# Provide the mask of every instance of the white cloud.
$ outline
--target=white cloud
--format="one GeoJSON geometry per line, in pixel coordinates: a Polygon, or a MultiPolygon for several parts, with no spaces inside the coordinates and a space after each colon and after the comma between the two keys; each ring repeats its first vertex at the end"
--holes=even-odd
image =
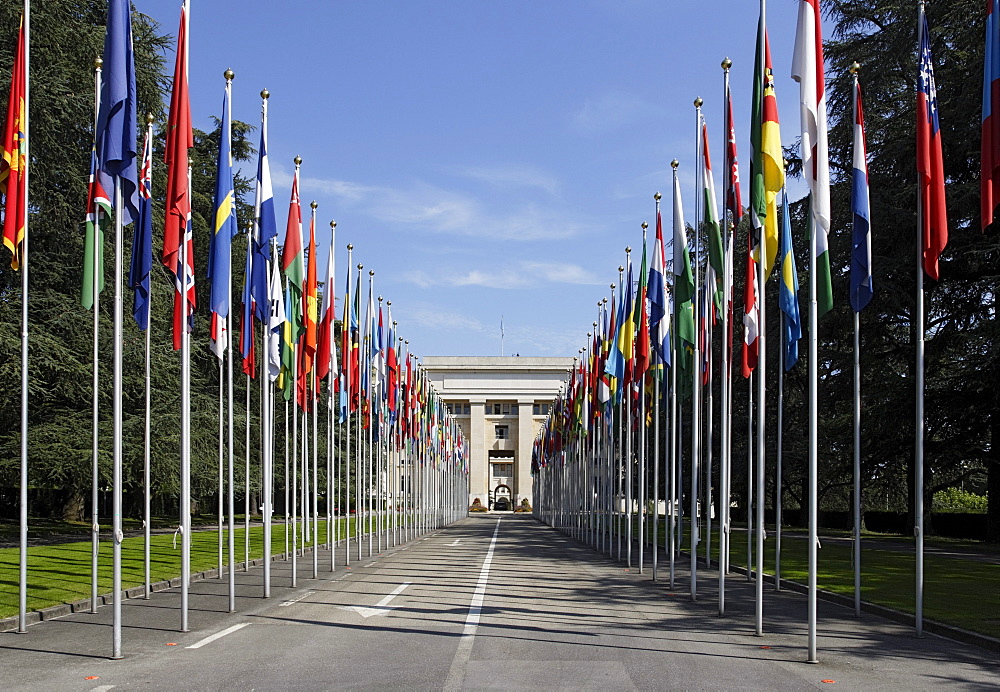
{"type": "Polygon", "coordinates": [[[494,187],[520,187],[537,188],[553,196],[557,195],[559,187],[559,182],[554,176],[533,167],[521,165],[503,165],[490,167],[471,167],[458,169],[458,173],[467,177],[482,181],[494,187]]]}
{"type": "MultiPolygon", "coordinates": [[[[334,197],[344,206],[378,221],[408,231],[512,241],[543,241],[569,238],[589,230],[590,225],[574,218],[573,212],[558,202],[551,206],[534,203],[522,203],[506,213],[494,211],[484,202],[472,194],[448,189],[422,182],[416,182],[404,187],[368,185],[337,179],[327,179],[304,176],[300,178],[300,193],[303,200],[322,194],[334,197]]],[[[530,181],[537,187],[554,187],[555,181],[544,179],[543,175],[526,172],[519,179],[526,185],[530,181]]],[[[272,175],[276,187],[290,187],[292,176],[277,167],[272,175]]],[[[512,182],[519,177],[511,168],[505,176],[512,182]]],[[[489,169],[480,169],[481,177],[490,177],[489,169]]],[[[502,171],[493,176],[495,180],[505,177],[502,171]]]]}
{"type": "Polygon", "coordinates": [[[441,270],[433,275],[424,271],[412,271],[405,274],[403,279],[421,288],[440,286],[462,287],[475,286],[499,289],[524,289],[537,287],[543,284],[601,285],[603,282],[581,267],[572,264],[525,261],[518,264],[514,267],[500,270],[487,270],[473,269],[463,273],[449,273],[441,270]]]}
{"type": "Polygon", "coordinates": [[[651,117],[660,113],[660,109],[635,95],[619,92],[609,92],[588,100],[571,116],[571,125],[578,134],[591,135],[607,133],[651,117]]]}

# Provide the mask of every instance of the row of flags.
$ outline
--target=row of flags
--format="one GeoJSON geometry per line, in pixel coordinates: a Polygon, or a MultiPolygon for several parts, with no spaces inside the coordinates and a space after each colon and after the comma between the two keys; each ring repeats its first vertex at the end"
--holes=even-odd
{"type": "MultiPolygon", "coordinates": [[[[761,281],[766,281],[776,265],[779,271],[779,306],[784,316],[783,347],[785,369],[791,369],[799,359],[798,343],[803,333],[799,302],[799,279],[792,244],[791,217],[784,188],[785,177],[776,94],[764,16],[758,26],[751,121],[750,216],[755,232],[749,235],[743,317],[742,372],[748,378],[757,365],[761,281]],[[761,242],[764,248],[762,276],[755,269],[761,242]]],[[[592,394],[606,405],[615,382],[627,384],[636,378],[635,363],[643,363],[649,348],[660,362],[649,374],[660,373],[673,357],[664,337],[669,327],[667,301],[673,302],[677,337],[674,345],[681,367],[696,338],[692,314],[695,289],[679,187],[675,180],[672,282],[664,283],[662,228],[659,209],[648,292],[644,277],[639,283],[639,293],[648,293],[644,300],[633,297],[632,268],[629,262],[617,305],[605,314],[596,355],[590,360],[606,363],[602,383],[592,394]],[[650,344],[635,339],[648,316],[654,338],[650,344]]],[[[828,236],[831,224],[827,116],[820,10],[818,0],[801,1],[792,76],[800,84],[800,109],[803,123],[801,153],[810,192],[808,202],[808,235],[814,235],[818,315],[822,316],[833,308],[828,236]]],[[[702,315],[712,321],[722,309],[731,310],[732,271],[724,268],[732,258],[732,230],[744,216],[731,101],[727,81],[726,97],[725,198],[724,221],[720,224],[708,143],[708,124],[701,123],[701,172],[703,213],[698,222],[708,238],[702,315]],[[721,225],[729,225],[724,243],[721,225]],[[730,282],[723,286],[724,273],[730,282]]],[[[922,15],[919,42],[920,68],[918,99],[918,170],[921,176],[924,268],[929,277],[939,279],[938,259],[948,239],[939,123],[926,17],[922,15]]],[[[860,312],[873,298],[867,157],[861,87],[855,74],[853,105],[854,136],[851,202],[853,235],[850,268],[850,304],[860,312]]],[[[990,4],[986,93],[1000,92],[1000,66],[1000,39],[992,8],[999,0],[990,4]]],[[[984,123],[993,123],[988,99],[984,98],[984,123]]],[[[646,277],[646,246],[639,275],[646,277]]],[[[984,168],[988,130],[984,124],[984,168]]],[[[698,324],[698,333],[707,334],[704,324],[698,324]]],[[[995,165],[1000,186],[1000,166],[995,165]]],[[[995,148],[1000,153],[1000,135],[995,148]]]]}
{"type": "MultiPolygon", "coordinates": [[[[350,263],[339,335],[336,329],[333,223],[323,291],[320,296],[315,204],[309,220],[308,245],[304,244],[297,157],[286,228],[280,251],[268,157],[267,90],[262,95],[262,116],[253,219],[247,251],[241,298],[239,347],[244,373],[256,376],[255,328],[263,327],[267,377],[304,408],[317,399],[325,380],[342,422],[359,409],[380,431],[398,423],[400,435],[427,425],[442,446],[465,453],[463,437],[398,335],[389,306],[384,317],[381,298],[376,312],[370,283],[367,313],[362,323],[360,312],[360,269],[352,295],[350,263]]],[[[85,254],[81,303],[89,310],[103,287],[103,233],[117,208],[123,225],[134,224],[127,285],[134,290],[133,317],[141,330],[149,329],[152,252],[152,213],[153,123],[146,123],[141,150],[137,148],[136,96],[130,8],[128,0],[110,0],[103,64],[98,65],[96,122],[87,197],[85,254]],[[113,207],[116,184],[123,204],[113,207]]],[[[184,333],[192,331],[196,309],[189,149],[194,145],[188,82],[188,1],[182,3],[163,163],[167,172],[164,196],[164,231],[161,260],[174,277],[173,347],[179,350],[184,333]]],[[[239,233],[232,163],[232,73],[227,70],[221,122],[207,277],[210,287],[210,345],[221,359],[230,343],[231,324],[237,312],[232,302],[232,243],[239,233]]],[[[18,269],[22,261],[19,251],[27,218],[24,41],[22,29],[17,48],[0,164],[0,190],[4,195],[3,244],[12,252],[11,268],[18,269]]]]}

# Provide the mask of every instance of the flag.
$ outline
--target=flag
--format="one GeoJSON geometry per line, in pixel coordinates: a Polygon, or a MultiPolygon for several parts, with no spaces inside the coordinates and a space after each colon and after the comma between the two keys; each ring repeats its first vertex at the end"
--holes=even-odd
{"type": "Polygon", "coordinates": [[[217,173],[214,200],[212,230],[207,272],[210,283],[210,310],[223,318],[228,319],[230,314],[231,282],[231,244],[238,231],[235,209],[235,200],[232,167],[231,142],[231,84],[227,81],[222,110],[222,119],[220,125],[220,139],[217,162],[217,173]]]}
{"type": "Polygon", "coordinates": [[[387,406],[390,413],[390,422],[395,422],[397,411],[397,389],[399,385],[399,366],[396,348],[395,324],[392,319],[391,306],[387,306],[388,334],[387,341],[385,345],[387,406]]]}
{"type": "Polygon", "coordinates": [[[2,142],[0,142],[0,193],[4,194],[3,243],[12,254],[11,268],[16,271],[20,269],[27,218],[27,187],[26,183],[27,151],[27,114],[25,107],[27,77],[26,73],[24,28],[22,16],[12,73],[7,115],[2,142]]]}
{"type": "Polygon", "coordinates": [[[993,222],[996,209],[1000,202],[1000,0],[987,0],[987,8],[981,133],[981,226],[984,230],[993,222]]]}
{"type": "Polygon", "coordinates": [[[123,208],[114,210],[121,215],[122,224],[126,225],[138,218],[139,195],[138,190],[136,133],[138,127],[136,113],[136,91],[130,7],[130,0],[109,0],[103,59],[103,77],[96,133],[96,146],[99,165],[98,176],[105,191],[111,192],[116,177],[121,185],[123,208]]]}
{"type": "Polygon", "coordinates": [[[742,373],[744,378],[748,378],[756,367],[758,358],[758,319],[757,302],[759,294],[756,267],[754,256],[755,252],[752,246],[752,239],[748,234],[748,246],[746,267],[743,323],[744,329],[744,338],[742,348],[742,373]]]}
{"type": "Polygon", "coordinates": [[[815,234],[815,258],[817,315],[821,316],[832,309],[832,284],[830,268],[828,239],[831,219],[826,97],[820,0],[800,0],[791,78],[800,83],[801,146],[802,168],[810,190],[812,225],[815,234]]]}
{"type": "Polygon", "coordinates": [[[644,241],[637,300],[635,306],[637,325],[637,333],[635,347],[635,362],[633,380],[640,381],[651,366],[650,330],[646,307],[648,295],[647,250],[645,240],[644,241]]]}
{"type": "Polygon", "coordinates": [[[254,305],[254,312],[256,319],[263,322],[267,319],[264,306],[268,304],[271,292],[268,286],[268,267],[271,240],[277,237],[277,229],[271,180],[267,155],[267,108],[266,95],[262,109],[262,121],[256,186],[253,243],[253,272],[251,278],[250,296],[254,305]]]}
{"type": "Polygon", "coordinates": [[[140,329],[144,330],[149,327],[150,279],[152,268],[152,202],[151,195],[153,136],[151,123],[149,123],[144,138],[142,161],[139,179],[139,204],[138,217],[133,229],[133,239],[128,284],[133,291],[133,316],[140,329]]]}
{"type": "Polygon", "coordinates": [[[210,312],[209,335],[209,346],[211,351],[221,360],[224,356],[229,340],[229,328],[228,319],[215,312],[210,312]]]}
{"type": "Polygon", "coordinates": [[[792,243],[791,227],[787,193],[783,194],[782,217],[782,232],[780,248],[781,281],[779,285],[779,306],[784,315],[783,341],[784,345],[784,367],[787,372],[798,362],[798,342],[802,336],[802,332],[798,296],[799,286],[792,243]]]}
{"type": "Polygon", "coordinates": [[[694,317],[695,288],[687,242],[680,185],[675,168],[673,179],[673,269],[674,275],[673,290],[676,330],[674,334],[677,359],[674,364],[681,369],[678,378],[682,392],[689,392],[691,385],[691,363],[696,336],[696,327],[694,317]]]}
{"type": "MultiPolygon", "coordinates": [[[[351,293],[350,289],[351,267],[351,256],[349,252],[344,297],[342,303],[341,338],[341,350],[340,354],[341,360],[341,406],[347,405],[353,388],[353,370],[351,366],[351,344],[352,340],[351,319],[351,293]]],[[[342,414],[344,420],[346,420],[347,413],[345,410],[342,414]]]]}
{"type": "MultiPolygon", "coordinates": [[[[632,268],[631,259],[629,255],[626,271],[626,281],[622,291],[622,319],[616,344],[622,361],[622,377],[620,381],[621,385],[627,385],[634,381],[634,353],[636,322],[637,318],[632,288],[632,268]]],[[[618,393],[621,394],[622,387],[619,387],[618,393]]]]}
{"type": "Polygon", "coordinates": [[[919,49],[919,73],[917,99],[917,170],[919,178],[922,226],[922,255],[924,270],[934,280],[939,280],[939,256],[947,244],[948,233],[943,159],[937,100],[928,27],[926,17],[921,8],[920,14],[919,49]]]}
{"type": "Polygon", "coordinates": [[[173,320],[173,346],[176,351],[181,347],[182,329],[190,329],[190,320],[195,308],[193,245],[190,226],[191,206],[189,183],[189,150],[193,145],[193,139],[188,88],[187,0],[182,5],[177,41],[175,68],[166,139],[164,160],[167,168],[167,183],[165,197],[164,235],[162,261],[175,276],[175,290],[173,320]],[[182,258],[185,254],[188,261],[182,267],[182,258]],[[180,251],[183,242],[186,252],[180,251]]]}
{"type": "MultiPolygon", "coordinates": [[[[703,160],[702,172],[703,176],[703,202],[705,210],[704,218],[709,248],[709,266],[712,271],[714,284],[706,282],[706,286],[712,286],[713,300],[718,309],[722,309],[722,294],[723,288],[720,283],[723,276],[724,253],[721,232],[718,217],[718,211],[709,148],[707,125],[703,120],[701,129],[703,160]]],[[[706,268],[706,275],[710,272],[706,268]]]]}
{"type": "Polygon", "coordinates": [[[239,345],[242,361],[242,371],[252,379],[255,375],[255,341],[254,336],[255,302],[251,295],[252,281],[255,263],[254,243],[252,238],[248,239],[241,304],[242,304],[239,345]]]}
{"type": "Polygon", "coordinates": [[[288,281],[289,302],[291,309],[286,316],[292,325],[293,338],[297,339],[304,329],[301,301],[303,282],[305,278],[305,269],[303,256],[301,214],[299,195],[299,175],[297,164],[293,179],[285,239],[282,250],[282,269],[288,281]]]}
{"type": "Polygon", "coordinates": [[[286,401],[291,400],[294,387],[292,375],[295,368],[295,360],[297,353],[297,340],[293,333],[293,323],[290,316],[293,309],[292,297],[293,293],[286,279],[286,289],[284,293],[284,311],[285,319],[281,325],[281,366],[279,374],[278,385],[282,391],[286,401]]]}
{"type": "MultiPolygon", "coordinates": [[[[355,289],[350,318],[350,337],[348,367],[350,375],[350,405],[352,411],[357,411],[360,401],[362,383],[361,379],[360,348],[361,339],[360,326],[360,269],[355,284],[355,289]]],[[[348,272],[348,285],[350,277],[350,266],[348,272]]]]}
{"type": "Polygon", "coordinates": [[[318,304],[317,265],[315,231],[315,210],[310,219],[307,272],[305,281],[302,285],[304,333],[303,347],[305,372],[311,374],[316,355],[318,339],[317,327],[318,317],[318,304]]]}
{"type": "Polygon", "coordinates": [[[753,213],[754,228],[762,233],[764,253],[764,282],[768,279],[775,262],[778,247],[777,194],[784,185],[784,166],[771,60],[763,12],[759,21],[754,76],[751,128],[752,159],[751,164],[751,206],[753,213]]]}
{"type": "Polygon", "coordinates": [[[669,365],[670,361],[670,353],[669,344],[666,338],[669,321],[669,307],[666,294],[664,277],[665,273],[664,248],[662,233],[662,222],[659,210],[657,210],[655,237],[652,264],[650,270],[648,291],[650,311],[649,328],[650,328],[653,351],[657,358],[657,362],[669,365]],[[662,324],[665,319],[667,324],[662,324]]]}
{"type": "Polygon", "coordinates": [[[328,254],[327,268],[321,306],[319,313],[317,353],[317,380],[324,380],[332,371],[335,378],[337,374],[337,363],[335,355],[335,336],[334,332],[335,312],[335,300],[334,231],[331,231],[331,241],[328,254]]]}
{"type": "MultiPolygon", "coordinates": [[[[104,267],[103,258],[104,232],[112,212],[110,199],[104,189],[97,174],[98,163],[95,149],[92,153],[91,162],[91,171],[88,189],[87,211],[85,221],[84,255],[81,304],[86,309],[91,309],[94,304],[94,277],[95,271],[97,276],[97,294],[103,292],[104,284],[104,267]]],[[[139,233],[139,223],[135,230],[139,233]]]]}
{"type": "Polygon", "coordinates": [[[267,342],[268,376],[272,382],[276,381],[281,371],[282,363],[282,343],[284,328],[286,323],[285,302],[281,286],[278,264],[274,261],[272,268],[269,303],[270,307],[267,342]]]}
{"type": "Polygon", "coordinates": [[[743,213],[737,147],[733,114],[732,101],[727,79],[726,88],[726,117],[727,143],[725,155],[725,167],[727,172],[725,205],[731,221],[734,226],[738,224],[742,218],[743,213]]]}
{"type": "Polygon", "coordinates": [[[859,313],[870,301],[873,294],[873,285],[870,238],[870,212],[866,146],[862,100],[860,84],[855,78],[854,101],[855,120],[854,128],[852,187],[851,204],[853,216],[850,285],[850,300],[852,308],[859,313]]]}

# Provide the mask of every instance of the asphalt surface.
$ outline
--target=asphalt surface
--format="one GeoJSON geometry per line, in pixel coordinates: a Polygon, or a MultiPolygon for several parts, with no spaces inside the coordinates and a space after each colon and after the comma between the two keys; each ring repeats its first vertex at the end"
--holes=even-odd
{"type": "MultiPolygon", "coordinates": [[[[123,660],[111,661],[111,607],[105,606],[95,615],[79,613],[31,626],[26,634],[0,633],[0,690],[213,689],[688,689],[848,687],[853,689],[994,688],[1000,686],[1000,665],[995,654],[930,635],[916,640],[910,628],[820,602],[819,664],[806,664],[806,599],[797,593],[766,591],[764,637],[753,636],[753,586],[736,574],[727,581],[727,616],[717,616],[717,572],[700,569],[699,602],[644,575],[573,541],[527,516],[473,516],[402,545],[343,566],[343,547],[337,551],[337,570],[329,572],[329,553],[319,552],[319,577],[313,580],[311,555],[298,561],[298,587],[290,587],[290,563],[274,561],[272,598],[261,598],[261,566],[237,574],[237,613],[227,613],[227,580],[207,580],[191,584],[190,632],[179,633],[179,590],[173,589],[123,603],[123,660]]],[[[678,571],[677,587],[687,584],[687,573],[678,571]]]]}

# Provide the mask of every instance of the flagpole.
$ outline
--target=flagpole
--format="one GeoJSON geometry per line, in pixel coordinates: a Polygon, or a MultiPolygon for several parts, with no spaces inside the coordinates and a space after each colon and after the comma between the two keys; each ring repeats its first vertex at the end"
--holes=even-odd
{"type": "Polygon", "coordinates": [[[123,351],[122,342],[123,325],[122,320],[122,275],[121,268],[123,253],[123,203],[120,176],[115,176],[115,269],[113,379],[113,522],[113,650],[112,659],[122,659],[121,642],[121,626],[122,577],[121,544],[123,539],[122,524],[122,358],[123,351]]]}
{"type": "Polygon", "coordinates": [[[786,317],[783,311],[779,309],[779,329],[782,336],[779,351],[777,421],[775,487],[775,591],[781,591],[781,541],[782,519],[782,491],[783,455],[784,392],[785,348],[784,338],[786,317]]]}
{"type": "MultiPolygon", "coordinates": [[[[92,283],[93,335],[92,464],[92,482],[91,505],[92,526],[91,531],[92,543],[90,612],[97,614],[99,549],[100,540],[99,503],[99,383],[99,294],[100,278],[97,259],[104,250],[100,242],[101,234],[101,213],[97,204],[90,199],[87,206],[93,208],[94,218],[92,283]]],[[[96,58],[94,62],[95,70],[94,128],[96,141],[102,83],[102,58],[96,58]]],[[[92,197],[94,192],[91,188],[87,193],[92,197]]],[[[98,173],[95,169],[92,173],[96,178],[98,173]]]]}
{"type": "MultiPolygon", "coordinates": [[[[270,319],[271,311],[269,308],[267,322],[263,329],[262,348],[266,355],[261,358],[260,374],[261,382],[261,439],[262,451],[261,470],[263,554],[263,598],[269,598],[271,594],[271,581],[273,493],[273,474],[274,440],[273,434],[274,416],[273,387],[270,383],[269,373],[270,341],[270,319]]],[[[265,87],[260,93],[262,101],[262,141],[266,146],[267,124],[267,112],[269,93],[265,87]]],[[[257,229],[255,241],[261,243],[261,199],[258,195],[256,202],[255,217],[257,229]]],[[[264,283],[270,308],[271,284],[271,273],[265,254],[264,283]]],[[[272,236],[271,249],[273,255],[276,242],[272,236]]],[[[272,257],[271,262],[277,261],[277,257],[272,257]]]]}
{"type": "MultiPolygon", "coordinates": [[[[151,338],[152,322],[151,318],[152,290],[152,282],[147,280],[150,286],[146,299],[145,360],[144,382],[145,386],[144,441],[144,464],[143,468],[144,506],[143,512],[144,540],[144,599],[148,601],[151,597],[151,561],[150,557],[151,525],[151,365],[151,338]]],[[[147,125],[147,131],[146,135],[152,148],[153,126],[153,117],[151,113],[147,113],[146,119],[147,125]]]]}
{"type": "MultiPolygon", "coordinates": [[[[720,616],[725,615],[725,585],[728,566],[729,536],[729,483],[730,457],[729,438],[731,421],[729,415],[731,345],[729,341],[731,300],[731,276],[729,260],[732,242],[732,226],[727,212],[728,191],[721,220],[723,233],[723,312],[722,325],[723,338],[722,349],[720,423],[719,495],[718,576],[718,611],[720,616]]],[[[733,62],[727,57],[721,63],[724,80],[723,109],[724,115],[724,135],[728,140],[730,136],[729,117],[729,72],[733,62]]],[[[729,146],[727,141],[725,157],[727,182],[732,176],[732,164],[729,160],[729,146]]]]}
{"type": "MultiPolygon", "coordinates": [[[[357,358],[358,367],[357,371],[359,380],[357,388],[358,392],[355,426],[355,436],[357,449],[355,463],[355,535],[357,546],[357,557],[359,562],[362,558],[362,521],[363,499],[362,493],[363,489],[363,469],[361,447],[362,433],[362,420],[364,413],[362,406],[362,394],[360,385],[361,369],[360,361],[363,337],[359,340],[357,358]]],[[[356,292],[360,294],[360,287],[361,273],[364,265],[360,262],[357,266],[358,273],[356,284],[356,292]]],[[[359,305],[357,318],[359,336],[363,334],[361,327],[360,304],[360,295],[355,299],[359,305]]],[[[353,338],[350,350],[354,351],[353,338]]]]}
{"type": "MultiPolygon", "coordinates": [[[[924,545],[924,460],[925,394],[925,333],[924,270],[922,262],[923,230],[923,187],[922,180],[918,180],[917,199],[917,247],[916,257],[917,277],[915,310],[916,314],[916,363],[915,384],[916,388],[914,498],[915,546],[915,629],[917,638],[923,638],[924,545]]],[[[919,2],[918,21],[918,37],[923,33],[925,4],[922,0],[919,2]]],[[[921,42],[918,38],[918,53],[921,42]]]]}
{"type": "MultiPolygon", "coordinates": [[[[697,601],[697,552],[700,525],[698,516],[699,476],[699,465],[701,453],[701,364],[700,337],[701,327],[700,300],[698,294],[700,282],[700,195],[695,194],[694,251],[694,285],[693,306],[695,331],[692,367],[692,397],[690,507],[691,514],[690,525],[690,597],[692,601],[697,601]]],[[[701,157],[701,107],[704,101],[700,98],[695,98],[694,103],[696,114],[696,145],[695,174],[696,180],[702,164],[701,157]]]]}
{"type": "Polygon", "coordinates": [[[345,484],[344,513],[346,519],[345,532],[345,566],[350,566],[350,502],[351,480],[350,470],[351,454],[351,433],[350,429],[351,387],[349,380],[351,374],[353,355],[353,337],[350,332],[350,313],[352,309],[350,305],[349,287],[353,262],[353,244],[348,243],[347,248],[348,252],[347,269],[347,288],[345,294],[346,305],[342,313],[342,329],[347,331],[348,343],[345,348],[342,341],[342,351],[341,358],[345,374],[344,380],[347,402],[344,423],[346,443],[346,451],[344,459],[345,468],[344,477],[345,484]]]}
{"type": "MultiPolygon", "coordinates": [[[[368,557],[372,557],[373,553],[374,535],[372,523],[373,492],[375,485],[373,476],[374,418],[373,402],[374,396],[374,384],[371,372],[371,364],[369,360],[366,365],[369,373],[368,378],[367,396],[368,402],[368,447],[366,461],[366,485],[365,489],[367,496],[366,504],[367,510],[367,520],[366,524],[368,541],[368,557]]],[[[369,306],[372,306],[371,298],[373,294],[373,284],[374,270],[369,270],[369,306]]],[[[369,327],[369,335],[368,354],[370,355],[375,335],[369,327]]],[[[370,326],[373,315],[366,315],[366,320],[370,326]]]]}
{"type": "MultiPolygon", "coordinates": [[[[244,491],[244,505],[245,515],[244,526],[245,530],[244,537],[244,571],[248,573],[250,564],[250,506],[251,484],[250,451],[250,425],[251,403],[251,378],[249,374],[245,374],[245,426],[244,491]]],[[[252,325],[251,326],[251,339],[253,338],[252,325]]],[[[252,238],[248,237],[248,242],[252,242],[252,238]]]]}
{"type": "MultiPolygon", "coordinates": [[[[311,370],[307,375],[307,385],[305,398],[307,416],[310,403],[312,410],[312,499],[311,507],[312,521],[312,536],[313,550],[312,555],[313,579],[318,578],[318,554],[319,550],[318,537],[318,436],[318,389],[319,383],[316,376],[316,360],[314,356],[311,370]]],[[[315,252],[314,234],[317,204],[314,200],[311,204],[311,252],[315,252]]],[[[312,323],[315,330],[318,326],[318,308],[315,301],[317,296],[313,296],[314,305],[317,309],[317,319],[312,323]]],[[[309,260],[315,270],[317,266],[317,258],[310,256],[309,260]]],[[[310,292],[315,287],[310,284],[310,292]]]]}
{"type": "MultiPolygon", "coordinates": [[[[185,230],[181,244],[181,258],[183,279],[181,285],[183,293],[181,297],[181,423],[180,514],[180,530],[182,538],[181,613],[181,632],[189,631],[188,620],[190,569],[190,381],[190,317],[188,313],[188,280],[189,276],[188,235],[191,231],[190,224],[190,215],[185,221],[185,230]]],[[[190,190],[191,168],[189,164],[188,169],[188,194],[190,200],[190,190]]]]}
{"type": "MultiPolygon", "coordinates": [[[[853,503],[854,525],[853,537],[854,589],[854,605],[856,618],[861,616],[861,499],[861,381],[860,358],[860,310],[854,310],[853,320],[854,332],[854,392],[853,431],[854,435],[853,466],[853,503]]],[[[850,68],[853,79],[853,97],[854,123],[858,124],[858,72],[861,66],[855,61],[850,68]]]]}
{"type": "MultiPolygon", "coordinates": [[[[25,214],[24,231],[21,247],[21,290],[22,294],[21,327],[21,420],[20,459],[19,596],[18,633],[26,633],[26,627],[28,535],[28,268],[29,214],[25,214]]],[[[23,172],[25,192],[29,189],[30,160],[29,152],[30,76],[30,0],[24,0],[23,18],[24,36],[24,105],[25,119],[22,146],[25,161],[23,172]]]]}

